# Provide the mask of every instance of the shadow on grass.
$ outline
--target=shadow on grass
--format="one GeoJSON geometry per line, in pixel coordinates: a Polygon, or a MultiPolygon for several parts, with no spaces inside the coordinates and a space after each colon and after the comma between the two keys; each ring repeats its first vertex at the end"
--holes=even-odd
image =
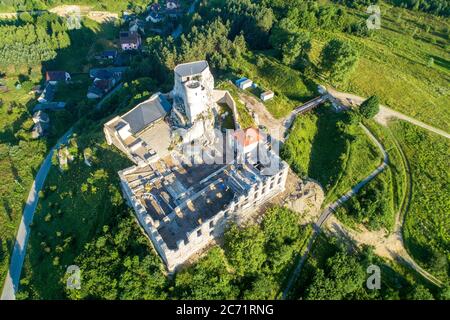
{"type": "Polygon", "coordinates": [[[346,141],[348,140],[348,136],[338,128],[338,122],[344,120],[344,115],[340,113],[335,113],[325,106],[321,106],[316,111],[318,116],[317,125],[317,132],[313,140],[310,158],[311,158],[307,175],[319,181],[326,191],[328,191],[336,181],[342,168],[343,162],[342,156],[345,152],[346,148],[346,141]]]}

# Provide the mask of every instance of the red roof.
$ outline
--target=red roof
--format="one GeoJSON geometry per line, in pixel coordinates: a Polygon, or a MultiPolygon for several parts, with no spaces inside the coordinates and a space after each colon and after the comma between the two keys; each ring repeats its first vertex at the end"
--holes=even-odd
{"type": "Polygon", "coordinates": [[[260,132],[259,129],[255,128],[246,128],[248,129],[241,130],[237,130],[234,134],[234,136],[240,145],[246,147],[255,143],[257,143],[264,140],[263,137],[260,132]]]}
{"type": "Polygon", "coordinates": [[[47,71],[46,74],[46,81],[65,81],[66,79],[66,72],[64,71],[47,71]]]}
{"type": "Polygon", "coordinates": [[[138,33],[134,32],[129,32],[125,31],[120,33],[120,44],[134,44],[138,45],[140,42],[140,36],[138,33]]]}
{"type": "Polygon", "coordinates": [[[99,79],[94,82],[94,86],[104,91],[108,91],[112,86],[112,82],[111,79],[99,79]]]}

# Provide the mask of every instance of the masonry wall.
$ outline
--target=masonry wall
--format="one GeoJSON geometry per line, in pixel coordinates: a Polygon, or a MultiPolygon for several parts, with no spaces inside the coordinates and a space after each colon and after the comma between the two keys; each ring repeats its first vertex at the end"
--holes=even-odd
{"type": "MultiPolygon", "coordinates": [[[[123,174],[126,170],[119,172],[122,188],[126,197],[133,208],[136,214],[137,219],[149,237],[157,251],[165,263],[169,272],[173,272],[181,265],[188,261],[192,256],[201,251],[210,244],[212,240],[222,236],[228,221],[233,219],[238,220],[256,207],[267,201],[279,193],[284,191],[289,168],[287,164],[282,161],[283,167],[277,174],[271,176],[267,176],[259,183],[254,185],[243,195],[233,200],[226,209],[220,212],[208,220],[205,221],[198,227],[185,235],[187,240],[179,240],[177,243],[177,249],[173,250],[169,249],[160,235],[157,229],[159,224],[152,220],[144,208],[134,196],[126,181],[123,177],[123,174]]],[[[166,217],[162,223],[175,223],[173,220],[173,213],[166,217]]]]}

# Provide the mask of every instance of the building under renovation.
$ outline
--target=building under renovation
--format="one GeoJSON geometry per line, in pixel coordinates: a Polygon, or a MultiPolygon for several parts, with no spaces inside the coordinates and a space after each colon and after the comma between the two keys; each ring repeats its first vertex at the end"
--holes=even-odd
{"type": "Polygon", "coordinates": [[[214,90],[214,80],[206,61],[178,65],[175,69],[175,88],[168,94],[157,93],[122,116],[113,118],[104,127],[107,143],[113,144],[127,155],[136,165],[119,172],[123,193],[129,204],[134,210],[137,218],[170,272],[204,249],[212,240],[222,235],[227,223],[240,220],[259,206],[284,190],[288,172],[288,165],[278,157],[267,142],[267,136],[258,129],[252,128],[221,134],[217,127],[218,103],[227,103],[237,118],[234,102],[228,92],[214,90]]]}

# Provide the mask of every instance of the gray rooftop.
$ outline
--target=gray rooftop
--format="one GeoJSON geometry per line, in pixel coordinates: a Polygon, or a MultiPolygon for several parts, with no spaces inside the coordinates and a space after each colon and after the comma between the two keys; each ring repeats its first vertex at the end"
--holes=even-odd
{"type": "Polygon", "coordinates": [[[204,60],[200,61],[181,64],[176,66],[174,70],[180,77],[184,77],[191,76],[199,74],[209,67],[207,61],[204,60]]]}
{"type": "Polygon", "coordinates": [[[160,100],[159,95],[158,97],[147,100],[137,106],[122,117],[123,121],[124,120],[130,125],[132,134],[136,134],[151,124],[163,118],[168,113],[163,107],[160,100]]]}

